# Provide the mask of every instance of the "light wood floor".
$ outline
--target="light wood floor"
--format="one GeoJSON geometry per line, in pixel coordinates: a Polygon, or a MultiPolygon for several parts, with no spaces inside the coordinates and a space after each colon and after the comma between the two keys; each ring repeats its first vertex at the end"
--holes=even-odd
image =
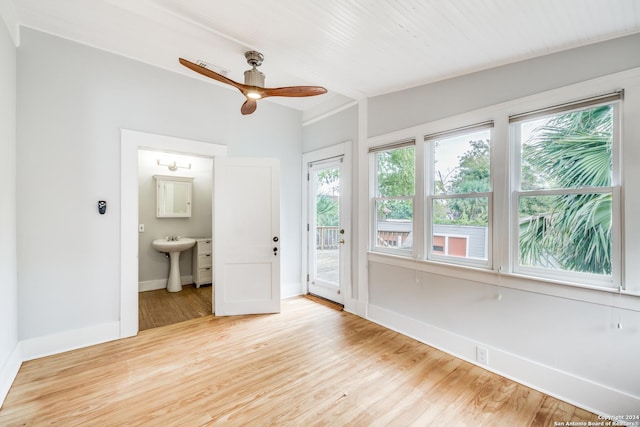
{"type": "Polygon", "coordinates": [[[222,317],[207,316],[168,326],[142,331],[138,336],[27,362],[23,364],[0,412],[0,426],[40,426],[47,425],[76,426],[202,426],[206,425],[249,426],[285,425],[291,426],[551,426],[558,422],[598,420],[594,415],[494,374],[356,316],[301,297],[284,301],[282,314],[222,317]]]}
{"type": "Polygon", "coordinates": [[[165,326],[212,314],[212,289],[211,285],[202,285],[199,289],[194,285],[184,285],[182,291],[178,292],[169,292],[165,289],[154,290],[139,293],[139,331],[162,326],[165,326]]]}

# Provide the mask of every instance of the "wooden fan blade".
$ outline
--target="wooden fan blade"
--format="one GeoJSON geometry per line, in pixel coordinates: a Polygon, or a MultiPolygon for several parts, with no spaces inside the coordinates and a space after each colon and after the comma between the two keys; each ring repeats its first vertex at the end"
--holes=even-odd
{"type": "Polygon", "coordinates": [[[271,96],[292,97],[304,97],[320,95],[328,92],[324,87],[316,86],[293,86],[291,87],[269,88],[264,88],[261,90],[263,98],[271,96]]]}
{"type": "Polygon", "coordinates": [[[276,96],[285,97],[304,97],[320,95],[328,92],[325,88],[318,86],[299,86],[272,88],[266,88],[248,85],[243,84],[230,79],[218,73],[183,58],[179,58],[179,62],[184,66],[200,74],[220,82],[231,85],[239,90],[247,99],[241,107],[241,113],[244,115],[252,114],[257,108],[257,104],[256,99],[250,97],[251,94],[256,94],[261,98],[276,96]]]}
{"type": "Polygon", "coordinates": [[[247,98],[245,102],[242,106],[241,109],[241,113],[244,115],[252,114],[256,109],[257,107],[257,103],[255,99],[247,98]]]}
{"type": "Polygon", "coordinates": [[[220,74],[194,63],[182,58],[179,58],[179,62],[184,66],[198,73],[223,83],[225,83],[237,88],[244,93],[245,85],[234,81],[220,74]]]}

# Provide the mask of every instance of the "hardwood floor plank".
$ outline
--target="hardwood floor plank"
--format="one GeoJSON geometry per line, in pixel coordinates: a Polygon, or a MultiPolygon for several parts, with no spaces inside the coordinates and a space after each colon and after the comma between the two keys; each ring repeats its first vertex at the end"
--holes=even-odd
{"type": "Polygon", "coordinates": [[[181,322],[195,318],[212,314],[212,289],[211,285],[205,285],[198,288],[193,285],[184,285],[182,292],[169,292],[165,289],[152,290],[139,293],[139,331],[181,322]]]}
{"type": "Polygon", "coordinates": [[[197,426],[204,425],[365,426],[486,425],[551,426],[556,421],[597,421],[596,416],[353,315],[305,298],[284,300],[282,313],[273,315],[215,317],[207,316],[140,332],[138,336],[26,362],[22,366],[0,412],[0,426],[58,425],[71,426],[197,426]]]}

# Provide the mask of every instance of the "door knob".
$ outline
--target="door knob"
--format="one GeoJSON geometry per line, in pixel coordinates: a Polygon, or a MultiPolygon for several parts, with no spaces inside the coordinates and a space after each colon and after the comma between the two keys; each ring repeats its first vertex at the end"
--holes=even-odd
{"type": "Polygon", "coordinates": [[[273,249],[274,256],[277,256],[277,253],[278,249],[279,248],[275,247],[273,249]]]}

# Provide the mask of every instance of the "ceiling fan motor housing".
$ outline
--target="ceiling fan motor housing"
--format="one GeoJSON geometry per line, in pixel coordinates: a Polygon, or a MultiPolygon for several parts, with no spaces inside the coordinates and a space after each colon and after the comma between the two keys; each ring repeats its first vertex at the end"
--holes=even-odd
{"type": "Polygon", "coordinates": [[[253,69],[245,71],[244,74],[245,85],[261,87],[262,88],[264,87],[265,75],[254,67],[253,69]]]}
{"type": "Polygon", "coordinates": [[[254,51],[245,51],[245,57],[248,64],[252,66],[252,69],[244,72],[245,80],[245,85],[264,87],[264,82],[265,76],[262,72],[258,71],[256,67],[261,66],[264,59],[264,56],[260,52],[254,51]]]}

